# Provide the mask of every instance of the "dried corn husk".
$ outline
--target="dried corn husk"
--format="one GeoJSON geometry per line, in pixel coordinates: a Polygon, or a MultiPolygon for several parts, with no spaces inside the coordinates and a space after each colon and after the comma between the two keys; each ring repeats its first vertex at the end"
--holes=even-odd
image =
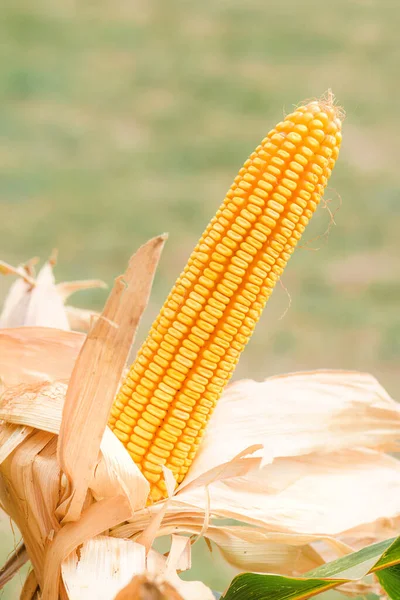
{"type": "Polygon", "coordinates": [[[92,319],[99,313],[77,308],[64,306],[67,299],[75,292],[94,288],[106,288],[106,284],[100,280],[87,280],[64,282],[56,285],[53,271],[54,259],[50,259],[44,265],[35,279],[32,267],[32,261],[15,268],[0,260],[0,274],[7,275],[17,275],[18,279],[13,283],[5,300],[4,306],[0,316],[0,328],[11,328],[25,326],[32,326],[51,327],[66,330],[70,329],[88,331],[92,319]]]}
{"type": "Polygon", "coordinates": [[[34,569],[25,586],[24,598],[33,598],[39,588],[43,599],[123,596],[145,582],[164,594],[172,589],[185,600],[213,598],[202,583],[182,583],[176,572],[190,567],[190,542],[179,533],[204,536],[216,545],[228,561],[240,569],[299,574],[362,545],[394,534],[400,523],[400,507],[396,500],[400,491],[400,463],[385,453],[397,448],[400,429],[400,409],[372,376],[359,373],[321,371],[274,377],[262,382],[242,381],[228,387],[212,417],[201,448],[185,480],[176,491],[172,474],[164,470],[170,498],[146,509],[149,485],[122,445],[106,426],[107,415],[139,320],[147,300],[155,267],[163,244],[163,237],[150,241],[133,258],[124,277],[127,288],[118,279],[103,314],[95,322],[87,338],[78,333],[45,328],[30,327],[0,330],[0,374],[5,389],[0,397],[0,503],[20,527],[34,569]],[[150,550],[155,536],[173,535],[168,560],[150,550]],[[213,517],[238,519],[244,526],[218,525],[213,517]],[[108,560],[117,561],[119,577],[114,576],[108,560]]]}
{"type": "Polygon", "coordinates": [[[23,327],[14,329],[0,329],[0,381],[5,388],[14,385],[54,381],[68,381],[74,364],[85,339],[84,334],[53,329],[45,327],[23,327]]]}
{"type": "Polygon", "coordinates": [[[154,273],[165,237],[161,236],[142,247],[132,259],[123,279],[118,279],[102,316],[95,324],[85,341],[77,334],[53,330],[28,329],[3,330],[0,342],[7,351],[0,368],[6,389],[2,397],[2,413],[5,418],[0,424],[0,500],[3,507],[20,528],[33,569],[24,587],[23,598],[33,598],[39,589],[42,599],[97,597],[100,589],[104,598],[111,598],[138,573],[151,574],[151,562],[144,547],[136,543],[98,535],[125,521],[146,504],[149,486],[121,443],[105,427],[110,405],[113,399],[135,331],[146,303],[154,273]],[[126,559],[120,550],[123,544],[140,556],[140,565],[126,559]],[[105,567],[90,579],[93,567],[98,561],[103,567],[108,564],[114,575],[107,583],[105,567]],[[73,376],[64,368],[76,362],[73,376]],[[11,376],[15,359],[22,364],[11,376]],[[20,382],[29,380],[28,387],[22,388],[20,382]],[[47,334],[48,345],[43,341],[42,332],[47,334]],[[68,389],[60,377],[70,381],[68,389]],[[87,588],[91,580],[96,589],[87,588]],[[114,546],[119,552],[109,554],[114,546]],[[74,552],[79,545],[80,555],[74,552]]]}

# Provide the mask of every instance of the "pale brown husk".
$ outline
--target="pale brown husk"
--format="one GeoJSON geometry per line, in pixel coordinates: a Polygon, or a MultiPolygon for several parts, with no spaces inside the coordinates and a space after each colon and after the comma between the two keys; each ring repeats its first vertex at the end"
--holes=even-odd
{"type": "MultiPolygon", "coordinates": [[[[176,573],[190,568],[190,539],[178,534],[190,534],[193,541],[202,535],[217,546],[227,561],[240,569],[298,575],[351,550],[395,534],[400,524],[400,463],[385,452],[397,449],[400,430],[400,409],[374,378],[367,374],[336,371],[317,371],[270,378],[263,382],[242,381],[228,387],[213,414],[202,445],[188,475],[176,491],[173,475],[164,468],[169,499],[146,508],[149,484],[118,439],[106,427],[107,417],[141,316],[145,307],[165,237],[161,236],[145,244],[131,260],[124,276],[117,279],[102,315],[91,318],[89,335],[42,326],[0,329],[0,380],[4,389],[0,395],[0,504],[20,528],[32,567],[21,596],[25,600],[40,596],[44,600],[127,597],[136,588],[185,600],[212,600],[211,591],[199,582],[183,582],[176,573]],[[168,559],[151,550],[155,537],[172,535],[168,559]],[[244,525],[218,525],[213,517],[237,519],[244,525]]],[[[27,557],[14,555],[0,579],[0,589],[27,557]]],[[[72,290],[65,285],[59,298],[72,290]]]]}

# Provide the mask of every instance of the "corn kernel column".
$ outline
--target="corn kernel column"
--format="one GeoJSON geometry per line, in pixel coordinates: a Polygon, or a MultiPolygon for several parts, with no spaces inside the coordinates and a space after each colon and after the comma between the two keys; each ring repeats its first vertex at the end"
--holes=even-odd
{"type": "Polygon", "coordinates": [[[330,101],[315,101],[297,109],[271,131],[246,162],[233,183],[222,205],[204,233],[166,301],[117,396],[111,412],[109,424],[151,484],[151,497],[154,502],[166,496],[161,464],[171,469],[177,481],[182,481],[192,462],[213,409],[227,383],[273,289],[320,200],[338,155],[341,139],[341,121],[337,111],[330,101]]]}

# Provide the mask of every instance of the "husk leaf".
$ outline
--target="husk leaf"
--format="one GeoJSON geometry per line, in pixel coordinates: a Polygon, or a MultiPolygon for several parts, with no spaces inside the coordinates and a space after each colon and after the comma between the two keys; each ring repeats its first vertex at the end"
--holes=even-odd
{"type": "Polygon", "coordinates": [[[0,466],[13,451],[28,437],[34,432],[33,428],[25,426],[18,426],[5,422],[0,422],[0,466]]]}
{"type": "Polygon", "coordinates": [[[131,508],[126,496],[115,496],[92,504],[83,512],[79,521],[66,523],[57,533],[48,548],[45,559],[44,570],[44,578],[42,587],[42,600],[57,600],[60,587],[60,571],[62,562],[81,544],[100,534],[105,530],[122,522],[131,516],[131,508]]]}
{"type": "Polygon", "coordinates": [[[400,407],[387,393],[374,377],[368,374],[355,372],[322,370],[272,377],[262,382],[245,380],[234,383],[228,386],[218,403],[208,426],[200,449],[184,483],[186,485],[215,466],[227,463],[246,448],[256,443],[263,445],[263,464],[268,464],[279,458],[340,451],[347,448],[366,447],[382,450],[397,450],[400,434],[400,407]]]}
{"type": "Polygon", "coordinates": [[[89,331],[93,324],[95,319],[99,317],[100,313],[90,310],[66,305],[65,309],[69,323],[71,329],[75,331],[81,331],[85,332],[89,331]]]}
{"type": "Polygon", "coordinates": [[[20,542],[6,562],[0,570],[0,590],[7,584],[19,570],[29,559],[24,542],[20,542]]]}
{"type": "Polygon", "coordinates": [[[72,369],[85,338],[84,334],[43,327],[22,327],[11,329],[0,329],[0,380],[4,387],[15,385],[43,382],[68,380],[71,375],[72,369]]]}
{"type": "Polygon", "coordinates": [[[119,540],[104,536],[99,536],[84,543],[79,550],[79,558],[75,550],[62,562],[62,577],[70,600],[81,600],[85,598],[92,598],[98,600],[109,600],[115,597],[130,581],[134,575],[144,573],[146,566],[145,548],[129,540],[119,540]]]}
{"type": "Polygon", "coordinates": [[[56,285],[57,292],[63,303],[73,294],[80,291],[91,289],[107,289],[107,285],[104,281],[96,279],[89,280],[80,280],[74,281],[62,282],[56,285]]]}
{"type": "Polygon", "coordinates": [[[39,272],[36,280],[36,284],[30,293],[29,304],[28,304],[24,320],[20,325],[29,326],[43,326],[56,328],[65,330],[69,330],[69,324],[67,316],[65,312],[63,300],[57,291],[52,266],[48,261],[39,272]]]}
{"type": "Polygon", "coordinates": [[[62,470],[67,478],[67,487],[65,497],[58,509],[58,514],[65,522],[79,519],[97,459],[101,440],[107,423],[109,413],[134,336],[149,296],[154,274],[166,237],[160,235],[141,247],[131,259],[126,273],[117,279],[101,316],[96,322],[86,338],[71,376],[64,405],[62,421],[58,441],[58,459],[62,470]]]}

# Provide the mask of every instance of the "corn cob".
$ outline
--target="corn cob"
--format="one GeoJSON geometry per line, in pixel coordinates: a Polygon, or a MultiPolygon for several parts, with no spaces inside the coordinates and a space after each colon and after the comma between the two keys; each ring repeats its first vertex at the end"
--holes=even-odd
{"type": "Polygon", "coordinates": [[[166,301],[119,392],[112,408],[109,424],[151,484],[150,500],[155,501],[165,497],[166,491],[161,465],[168,467],[173,473],[178,483],[182,481],[196,455],[206,424],[252,333],[267,300],[320,200],[338,155],[341,139],[341,121],[337,110],[330,99],[309,103],[290,114],[270,132],[246,162],[231,186],[222,205],[204,233],[166,301]]]}

